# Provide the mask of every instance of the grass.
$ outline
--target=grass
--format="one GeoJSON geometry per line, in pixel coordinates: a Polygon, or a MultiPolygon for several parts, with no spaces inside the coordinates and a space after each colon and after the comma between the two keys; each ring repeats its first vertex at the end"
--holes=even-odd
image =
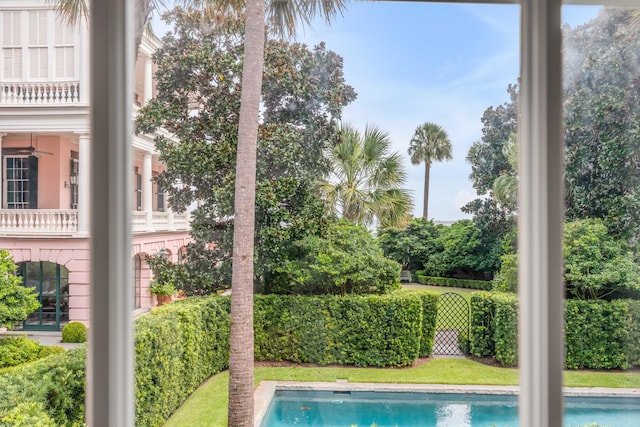
{"type": "MultiPolygon", "coordinates": [[[[265,380],[296,381],[317,381],[334,382],[338,379],[345,379],[351,382],[452,384],[505,385],[518,385],[518,369],[493,367],[469,360],[437,358],[415,367],[398,369],[394,368],[308,367],[304,366],[286,367],[255,367],[255,383],[265,380]]],[[[226,426],[228,399],[227,395],[228,373],[224,372],[209,379],[198,389],[166,423],[164,427],[199,426],[226,426]]],[[[571,371],[564,374],[565,386],[586,387],[640,388],[640,372],[607,372],[571,371]]]]}

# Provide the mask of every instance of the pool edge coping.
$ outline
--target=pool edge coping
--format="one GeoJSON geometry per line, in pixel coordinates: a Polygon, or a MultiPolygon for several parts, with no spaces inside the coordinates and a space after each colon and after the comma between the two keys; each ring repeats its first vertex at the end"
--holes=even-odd
{"type": "MultiPolygon", "coordinates": [[[[277,389],[288,390],[346,391],[402,392],[436,393],[483,394],[506,395],[518,395],[519,386],[464,385],[436,384],[408,384],[386,383],[367,383],[349,382],[345,380],[338,380],[334,382],[308,382],[286,381],[261,381],[255,391],[254,396],[254,427],[259,427],[273,397],[277,389]]],[[[640,389],[628,388],[580,387],[563,387],[563,396],[568,397],[640,397],[640,389]]]]}

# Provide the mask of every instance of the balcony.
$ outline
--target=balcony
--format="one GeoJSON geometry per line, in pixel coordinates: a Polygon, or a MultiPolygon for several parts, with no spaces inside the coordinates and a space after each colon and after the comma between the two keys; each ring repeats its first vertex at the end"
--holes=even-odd
{"type": "Polygon", "coordinates": [[[68,82],[25,83],[24,82],[8,83],[0,83],[0,105],[70,105],[78,103],[80,99],[80,83],[76,81],[68,82]]]}
{"type": "MultiPolygon", "coordinates": [[[[42,209],[24,210],[0,210],[0,236],[29,237],[72,237],[78,234],[78,210],[46,210],[42,209]]],[[[149,223],[145,212],[133,211],[132,216],[132,233],[164,232],[171,231],[189,231],[189,221],[188,214],[178,214],[171,212],[152,212],[149,223]]]]}

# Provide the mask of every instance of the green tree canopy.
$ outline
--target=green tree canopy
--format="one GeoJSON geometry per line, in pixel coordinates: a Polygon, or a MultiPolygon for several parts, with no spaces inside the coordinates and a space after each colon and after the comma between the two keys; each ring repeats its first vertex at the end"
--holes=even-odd
{"type": "Polygon", "coordinates": [[[0,327],[10,328],[24,320],[34,311],[40,306],[37,294],[33,288],[28,288],[22,285],[22,279],[15,275],[17,267],[12,258],[9,251],[0,249],[0,327]]]}
{"type": "MultiPolygon", "coordinates": [[[[197,201],[198,205],[192,215],[192,235],[195,241],[187,250],[188,265],[184,267],[192,281],[190,290],[202,289],[205,293],[229,285],[233,221],[233,205],[243,49],[243,21],[218,15],[213,26],[199,11],[178,8],[165,17],[173,25],[173,31],[164,37],[163,44],[154,57],[157,67],[156,77],[158,94],[140,112],[137,123],[138,133],[157,133],[155,144],[167,169],[155,177],[158,184],[167,191],[172,208],[179,212],[197,201]]],[[[341,58],[321,44],[312,49],[300,44],[269,40],[266,44],[262,102],[262,119],[258,131],[256,218],[256,281],[260,286],[269,267],[288,254],[286,239],[299,239],[301,234],[319,232],[324,222],[323,205],[311,198],[311,182],[326,172],[328,163],[322,154],[336,144],[335,125],[343,107],[355,99],[355,91],[344,82],[341,58]]]]}
{"type": "Polygon", "coordinates": [[[354,223],[367,226],[377,223],[383,227],[397,226],[405,223],[412,206],[412,201],[408,190],[401,188],[407,179],[399,153],[390,153],[391,143],[388,133],[381,130],[374,126],[367,126],[363,134],[347,124],[340,128],[340,142],[328,154],[331,167],[325,177],[317,181],[317,188],[320,195],[332,212],[354,223]]]}
{"type": "Polygon", "coordinates": [[[295,242],[296,249],[300,252],[300,256],[294,257],[275,268],[276,272],[272,277],[272,282],[266,284],[268,292],[276,293],[312,295],[317,294],[336,294],[340,295],[351,294],[384,293],[397,288],[399,284],[400,265],[386,258],[370,232],[364,227],[342,220],[331,223],[325,236],[308,235],[295,242]]]}
{"type": "Polygon", "coordinates": [[[425,263],[429,260],[430,256],[437,252],[440,248],[436,243],[443,226],[436,226],[432,221],[428,221],[423,218],[413,218],[409,223],[405,229],[393,228],[379,229],[377,235],[379,243],[385,255],[402,265],[403,269],[407,269],[412,271],[423,270],[425,263]]]}

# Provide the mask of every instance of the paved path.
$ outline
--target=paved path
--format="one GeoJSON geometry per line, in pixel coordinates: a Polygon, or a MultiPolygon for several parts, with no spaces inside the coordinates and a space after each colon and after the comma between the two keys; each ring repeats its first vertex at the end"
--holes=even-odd
{"type": "Polygon", "coordinates": [[[60,346],[66,349],[76,348],[84,344],[72,343],[62,343],[61,332],[59,331],[8,331],[6,332],[0,333],[0,338],[10,336],[26,335],[30,339],[37,341],[42,345],[47,346],[51,346],[53,345],[60,346]]]}

